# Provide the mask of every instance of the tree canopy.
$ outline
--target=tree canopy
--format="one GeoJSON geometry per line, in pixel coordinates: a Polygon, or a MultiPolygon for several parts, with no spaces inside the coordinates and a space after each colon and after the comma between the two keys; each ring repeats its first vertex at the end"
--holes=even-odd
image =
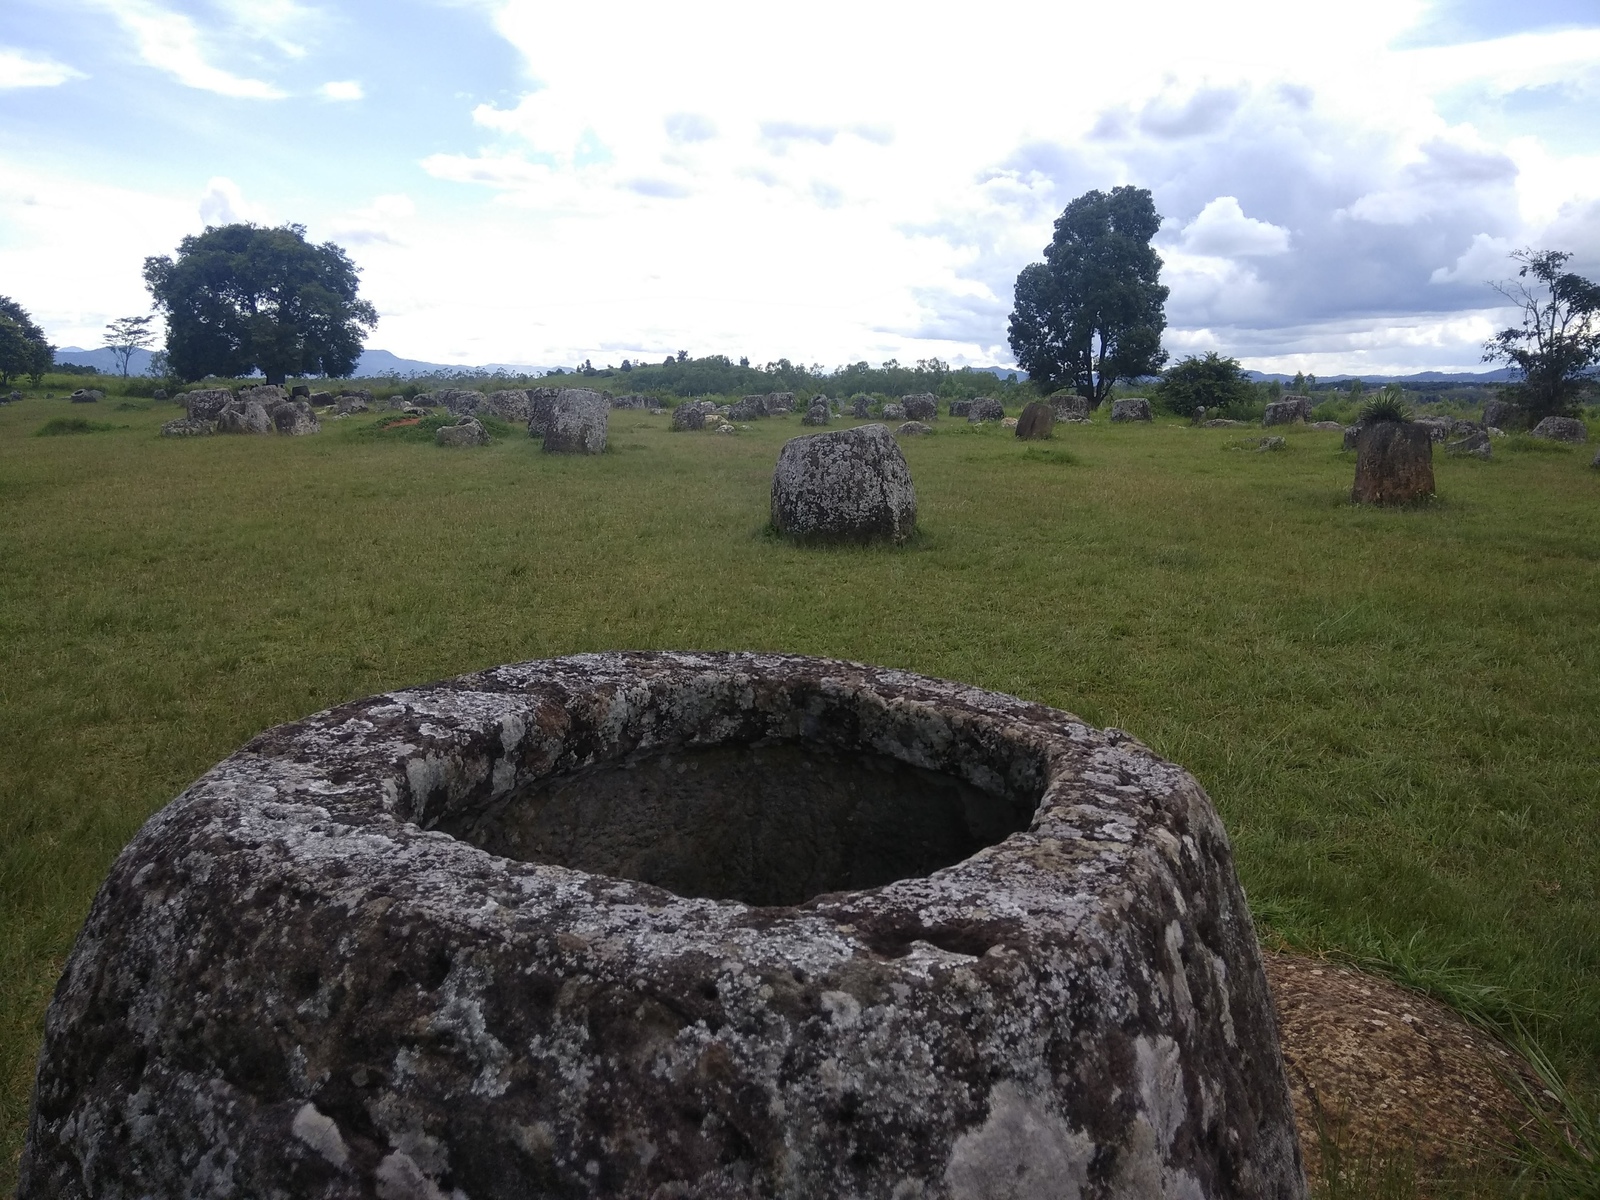
{"type": "Polygon", "coordinates": [[[1094,189],[1070,202],[1056,222],[1054,237],[1044,251],[1045,261],[1026,266],[1017,278],[1008,339],[1018,362],[1045,393],[1070,387],[1097,408],[1118,381],[1156,373],[1168,357],[1159,344],[1165,327],[1164,304],[1170,290],[1158,282],[1162,260],[1150,244],[1161,223],[1148,190],[1124,185],[1106,193],[1094,189]]]}
{"type": "Polygon", "coordinates": [[[1600,285],[1564,269],[1571,253],[1525,249],[1513,252],[1511,258],[1521,264],[1515,281],[1492,285],[1522,310],[1521,328],[1506,328],[1485,343],[1484,361],[1504,361],[1521,375],[1516,398],[1526,408],[1532,423],[1550,415],[1572,415],[1591,369],[1600,361],[1600,285]]]}
{"type": "Polygon", "coordinates": [[[1240,363],[1231,357],[1223,357],[1214,351],[1202,356],[1189,356],[1165,370],[1159,394],[1162,403],[1172,413],[1182,416],[1192,416],[1197,408],[1217,409],[1238,401],[1250,399],[1252,389],[1242,374],[1240,363]]]}
{"type": "Polygon", "coordinates": [[[209,375],[236,377],[260,370],[270,383],[283,383],[289,375],[349,376],[360,357],[363,339],[378,320],[374,306],[358,297],[358,270],[337,244],[312,245],[305,240],[305,227],[291,224],[272,229],[241,223],[207,228],[204,233],[183,238],[176,257],[158,256],[145,259],[144,278],[157,307],[166,315],[168,367],[180,379],[193,380],[209,375]]]}
{"type": "Polygon", "coordinates": [[[146,315],[119,318],[107,324],[107,345],[112,350],[122,376],[128,376],[129,363],[135,350],[147,348],[156,336],[150,327],[154,317],[146,315]]]}
{"type": "Polygon", "coordinates": [[[53,364],[54,348],[23,307],[9,297],[0,296],[0,386],[9,385],[15,377],[27,375],[36,385],[53,364]]]}

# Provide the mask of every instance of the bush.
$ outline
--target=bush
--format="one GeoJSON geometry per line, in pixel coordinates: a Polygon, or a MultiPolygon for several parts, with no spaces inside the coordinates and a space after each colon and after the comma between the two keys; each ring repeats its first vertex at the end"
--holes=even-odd
{"type": "Polygon", "coordinates": [[[1398,394],[1385,391],[1367,402],[1360,409],[1360,418],[1362,423],[1367,424],[1386,421],[1395,422],[1409,422],[1412,418],[1411,411],[1398,394]]]}
{"type": "MultiPolygon", "coordinates": [[[[1203,357],[1189,356],[1165,371],[1156,394],[1157,402],[1173,415],[1192,417],[1197,408],[1227,409],[1240,404],[1250,405],[1258,416],[1262,404],[1255,397],[1254,390],[1244,378],[1237,359],[1222,357],[1214,350],[1203,357]]],[[[1236,416],[1230,410],[1229,419],[1248,419],[1236,416]]]]}
{"type": "Polygon", "coordinates": [[[112,431],[117,428],[114,424],[99,422],[92,422],[84,418],[55,418],[39,428],[34,436],[54,436],[112,431]]]}

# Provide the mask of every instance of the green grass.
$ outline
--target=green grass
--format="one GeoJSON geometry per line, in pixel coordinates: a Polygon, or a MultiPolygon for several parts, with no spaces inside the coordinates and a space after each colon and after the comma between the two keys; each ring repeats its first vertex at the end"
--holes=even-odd
{"type": "Polygon", "coordinates": [[[63,418],[58,417],[50,420],[36,430],[34,436],[43,437],[114,431],[119,427],[111,423],[90,421],[84,418],[63,418]]]}
{"type": "Polygon", "coordinates": [[[68,441],[29,436],[65,402],[28,399],[0,411],[0,1033],[0,1190],[13,1181],[44,1007],[73,937],[112,858],[149,813],[259,730],[352,697],[519,659],[621,647],[774,649],[868,660],[1019,694],[1131,731],[1199,776],[1224,816],[1255,913],[1278,937],[1371,960],[1502,1025],[1522,1020],[1561,1076],[1591,1088],[1581,1066],[1600,1059],[1600,563],[1600,473],[1587,470],[1593,448],[1500,440],[1491,463],[1436,456],[1437,501],[1398,511],[1349,505],[1353,465],[1337,434],[1288,429],[1286,452],[1228,453],[1238,433],[1183,424],[1062,426],[1044,446],[951,419],[904,447],[918,487],[921,534],[905,549],[801,548],[765,535],[772,463],[798,417],[759,421],[737,436],[667,432],[667,417],[614,412],[609,455],[547,457],[525,436],[456,452],[372,431],[386,413],[326,422],[317,437],[158,439],[171,404],[128,414],[130,428],[68,441]]]}

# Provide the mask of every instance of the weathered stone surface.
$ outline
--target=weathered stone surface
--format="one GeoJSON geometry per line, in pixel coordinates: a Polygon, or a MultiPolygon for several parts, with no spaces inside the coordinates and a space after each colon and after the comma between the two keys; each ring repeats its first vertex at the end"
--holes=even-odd
{"type": "Polygon", "coordinates": [[[258,403],[269,412],[288,399],[288,394],[284,388],[276,385],[255,385],[240,388],[237,398],[242,401],[258,403]]]}
{"type": "Polygon", "coordinates": [[[1579,444],[1588,441],[1588,431],[1585,423],[1580,419],[1556,416],[1547,416],[1538,422],[1530,433],[1532,437],[1574,444],[1579,444]]]}
{"type": "MultiPolygon", "coordinates": [[[[306,400],[315,408],[329,407],[334,404],[336,398],[333,393],[322,391],[310,393],[306,400]]],[[[391,398],[386,403],[386,407],[390,409],[398,409],[404,407],[407,402],[402,394],[391,398]]]]}
{"type": "Polygon", "coordinates": [[[795,394],[791,392],[780,392],[767,395],[765,402],[768,414],[790,413],[795,409],[795,394]]]}
{"type": "Polygon", "coordinates": [[[430,407],[442,407],[454,415],[475,415],[484,397],[482,392],[469,389],[442,389],[418,395],[416,399],[418,403],[425,403],[430,407]]]}
{"type": "Polygon", "coordinates": [[[526,389],[529,403],[527,430],[530,436],[543,438],[548,428],[556,401],[563,389],[548,387],[526,389]]]}
{"type": "Polygon", "coordinates": [[[454,425],[442,426],[436,430],[435,437],[437,445],[449,447],[469,447],[487,445],[491,439],[485,428],[477,418],[466,416],[458,419],[454,425]]]}
{"type": "Polygon", "coordinates": [[[280,434],[297,436],[320,433],[320,424],[314,412],[305,400],[284,401],[271,410],[270,415],[274,426],[280,434]]]}
{"type": "MultiPolygon", "coordinates": [[[[157,401],[166,401],[168,398],[168,392],[163,388],[156,388],[152,394],[152,398],[157,401]]],[[[20,393],[12,393],[15,397],[20,399],[20,393]]]]}
{"type": "Polygon", "coordinates": [[[1501,400],[1490,400],[1485,403],[1481,423],[1486,427],[1493,427],[1505,430],[1520,430],[1526,426],[1527,416],[1526,410],[1519,405],[1501,400]]]}
{"type": "Polygon", "coordinates": [[[1266,404],[1263,419],[1263,426],[1271,426],[1310,421],[1310,399],[1302,396],[1290,396],[1266,404]]]}
{"type": "Polygon", "coordinates": [[[1197,406],[1191,414],[1191,424],[1198,426],[1203,425],[1207,418],[1208,409],[1204,406],[1197,406]]]}
{"type": "Polygon", "coordinates": [[[937,419],[938,407],[936,397],[929,392],[904,396],[901,404],[908,418],[917,421],[925,422],[937,419]]]}
{"type": "Polygon", "coordinates": [[[311,392],[309,385],[303,384],[293,385],[290,391],[290,398],[310,400],[311,392]]]}
{"type": "Polygon", "coordinates": [[[638,394],[630,394],[611,398],[611,402],[613,409],[638,410],[643,410],[652,406],[645,395],[638,394]]]}
{"type": "Polygon", "coordinates": [[[997,421],[1003,419],[1005,415],[1003,407],[999,401],[989,397],[978,397],[971,401],[966,413],[969,423],[975,423],[992,420],[997,421]]]}
{"type": "Polygon", "coordinates": [[[1270,452],[1285,449],[1287,445],[1286,438],[1274,435],[1261,438],[1256,448],[1256,452],[1270,452]]]}
{"type": "Polygon", "coordinates": [[[265,407],[255,399],[247,400],[240,398],[230,403],[219,413],[216,424],[216,433],[254,434],[269,434],[273,432],[274,426],[272,419],[265,407]]]}
{"type": "Polygon", "coordinates": [[[923,436],[933,432],[933,427],[923,422],[913,421],[908,421],[901,424],[894,430],[895,436],[899,437],[910,436],[923,436]]]}
{"type": "Polygon", "coordinates": [[[1147,398],[1134,397],[1114,401],[1110,420],[1114,422],[1143,421],[1153,421],[1153,416],[1150,403],[1147,398]]]}
{"type": "Polygon", "coordinates": [[[1019,439],[1028,440],[1048,439],[1052,437],[1055,418],[1052,405],[1046,402],[1034,401],[1025,406],[1016,426],[1015,434],[1019,439]]]}
{"type": "Polygon", "coordinates": [[[1086,398],[1074,392],[1066,391],[1059,391],[1052,394],[1047,401],[1051,408],[1055,420],[1062,421],[1075,419],[1089,420],[1089,404],[1086,398]]]}
{"type": "Polygon", "coordinates": [[[105,397],[103,391],[96,389],[77,389],[70,394],[69,401],[76,404],[91,403],[97,403],[105,397]]]}
{"type": "Polygon", "coordinates": [[[369,394],[349,393],[342,393],[334,397],[334,407],[337,414],[345,415],[369,411],[373,402],[369,394]]]}
{"type": "Polygon", "coordinates": [[[672,412],[671,429],[677,431],[704,429],[706,418],[704,411],[695,402],[685,402],[678,405],[672,412]]]}
{"type": "Polygon", "coordinates": [[[1360,422],[1343,428],[1342,450],[1355,450],[1361,432],[1364,427],[1360,422]]]}
{"type": "Polygon", "coordinates": [[[1435,489],[1432,465],[1432,439],[1428,429],[1416,422],[1378,421],[1362,427],[1356,441],[1357,463],[1352,499],[1360,503],[1404,503],[1432,497],[1435,489]]]}
{"type": "Polygon", "coordinates": [[[189,418],[216,421],[223,407],[233,399],[232,390],[224,388],[192,390],[179,396],[177,402],[183,404],[189,418]]]}
{"type": "Polygon", "coordinates": [[[829,409],[825,403],[813,403],[807,410],[802,419],[802,424],[808,426],[827,426],[831,420],[831,415],[829,409]]]}
{"type": "Polygon", "coordinates": [[[207,419],[192,417],[183,417],[165,423],[161,426],[160,437],[187,437],[212,435],[215,431],[216,422],[207,419]]]}
{"type": "Polygon", "coordinates": [[[1454,419],[1449,417],[1426,416],[1417,418],[1413,423],[1426,429],[1432,441],[1436,443],[1442,443],[1453,433],[1454,419]]]}
{"type": "Polygon", "coordinates": [[[748,421],[766,417],[767,413],[764,395],[751,395],[743,397],[737,402],[731,406],[728,415],[730,420],[737,421],[748,421]]]}
{"type": "Polygon", "coordinates": [[[476,408],[474,415],[490,415],[504,421],[515,423],[524,423],[530,418],[530,401],[528,392],[523,389],[503,389],[487,394],[476,408]]]}
{"type": "Polygon", "coordinates": [[[865,419],[871,417],[872,398],[864,394],[857,394],[851,398],[850,407],[850,415],[857,419],[865,419]]]}
{"type": "Polygon", "coordinates": [[[634,653],[526,663],[353,702],[259,736],[153,817],[116,860],[79,936],[50,1007],[21,1171],[21,1200],[162,1196],[499,1197],[1031,1197],[1300,1199],[1306,1189],[1262,962],[1223,826],[1197,781],[1120,730],[1095,730],[1068,713],[975,688],[862,665],[779,655],[634,653]]]}
{"type": "Polygon", "coordinates": [[[1455,456],[1472,456],[1487,460],[1492,458],[1491,438],[1484,430],[1478,430],[1459,440],[1445,443],[1446,453],[1455,456]]]}
{"type": "Polygon", "coordinates": [[[916,500],[908,465],[886,426],[875,423],[835,432],[792,439],[782,447],[773,478],[771,497],[772,524],[777,531],[797,538],[865,542],[880,540],[901,541],[912,534],[916,517],[916,500]]]}
{"type": "Polygon", "coordinates": [[[969,415],[972,405],[972,400],[952,400],[949,405],[949,413],[951,417],[961,417],[969,415]]]}
{"type": "Polygon", "coordinates": [[[883,406],[882,414],[884,421],[902,421],[908,418],[908,411],[902,404],[890,402],[883,406]]]}
{"type": "Polygon", "coordinates": [[[604,395],[588,389],[562,389],[553,402],[542,448],[548,453],[599,454],[605,450],[608,429],[609,403],[604,395]]]}

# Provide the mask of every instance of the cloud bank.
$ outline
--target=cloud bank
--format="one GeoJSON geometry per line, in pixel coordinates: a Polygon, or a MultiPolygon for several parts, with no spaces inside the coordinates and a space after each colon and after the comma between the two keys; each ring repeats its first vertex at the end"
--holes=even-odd
{"type": "MultiPolygon", "coordinates": [[[[1482,341],[1504,318],[1485,280],[1506,274],[1510,248],[1544,244],[1576,251],[1579,269],[1600,274],[1600,15],[1413,0],[1354,0],[1334,10],[1243,0],[1205,6],[1159,0],[1133,11],[998,0],[982,12],[943,3],[815,4],[802,19],[717,0],[658,7],[604,0],[581,6],[502,0],[386,9],[381,16],[304,5],[93,0],[127,37],[73,63],[150,122],[160,168],[140,189],[151,211],[187,210],[190,226],[243,216],[299,222],[350,247],[383,319],[373,343],[434,361],[600,362],[686,350],[831,363],[936,356],[958,363],[1010,362],[1005,327],[1016,272],[1040,255],[1062,206],[1086,189],[1149,186],[1165,219],[1158,241],[1170,287],[1168,348],[1178,354],[1218,348],[1264,370],[1371,371],[1475,367],[1482,341]],[[1068,71],[1041,68],[1035,47],[1085,46],[1068,71]],[[198,89],[232,107],[190,112],[168,96],[198,89]],[[391,63],[358,82],[346,78],[351,60],[391,63]],[[1091,51],[1137,45],[1137,56],[1091,51]]],[[[0,158],[31,169],[39,194],[114,181],[36,162],[12,144],[0,158]]],[[[37,137],[95,138],[92,112],[38,113],[37,137]]],[[[134,232],[146,254],[171,251],[165,218],[134,232]]],[[[0,239],[0,267],[13,279],[27,249],[0,239]]],[[[66,58],[62,43],[35,40],[37,63],[66,58]]],[[[48,327],[81,342],[65,310],[48,327]]]]}

